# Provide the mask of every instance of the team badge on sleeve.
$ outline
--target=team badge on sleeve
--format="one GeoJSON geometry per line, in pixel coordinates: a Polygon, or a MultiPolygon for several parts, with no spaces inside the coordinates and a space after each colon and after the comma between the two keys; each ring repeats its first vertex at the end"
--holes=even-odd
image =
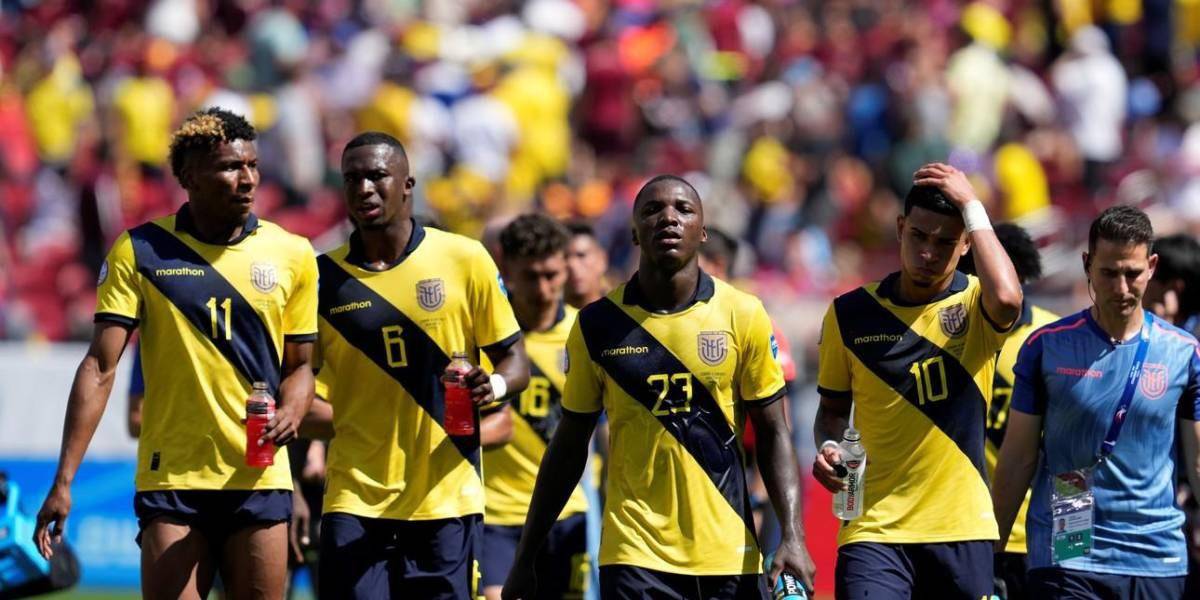
{"type": "Polygon", "coordinates": [[[559,351],[559,364],[561,369],[564,374],[569,372],[569,356],[567,350],[563,349],[559,351]]]}
{"type": "Polygon", "coordinates": [[[271,292],[276,288],[278,283],[277,276],[277,271],[274,264],[263,262],[256,262],[251,265],[251,282],[254,288],[260,292],[266,294],[271,292]]]}
{"type": "Polygon", "coordinates": [[[778,360],[779,356],[779,346],[778,342],[774,333],[770,334],[770,347],[772,355],[772,358],[778,360]]]}
{"type": "Polygon", "coordinates": [[[502,275],[497,274],[497,281],[500,292],[504,295],[508,297],[509,293],[503,279],[502,275]]]}
{"type": "Polygon", "coordinates": [[[963,304],[959,303],[952,306],[941,309],[938,314],[939,322],[943,332],[948,336],[952,338],[956,338],[962,335],[967,331],[968,321],[968,317],[966,309],[963,304]]]}
{"type": "Polygon", "coordinates": [[[435,311],[443,305],[445,300],[444,281],[439,278],[434,279],[428,279],[420,281],[416,286],[418,303],[423,310],[430,311],[435,311]]]}
{"type": "Polygon", "coordinates": [[[1139,386],[1142,393],[1148,400],[1156,400],[1161,398],[1165,393],[1168,387],[1169,377],[1169,373],[1166,365],[1157,363],[1146,363],[1144,364],[1139,386]]]}
{"type": "Polygon", "coordinates": [[[96,285],[99,286],[103,284],[106,280],[108,275],[108,264],[107,260],[102,262],[99,272],[98,279],[96,285]]]}
{"type": "Polygon", "coordinates": [[[728,350],[728,334],[725,332],[700,332],[697,339],[698,343],[698,354],[700,359],[706,364],[710,366],[717,366],[725,360],[728,350]]]}

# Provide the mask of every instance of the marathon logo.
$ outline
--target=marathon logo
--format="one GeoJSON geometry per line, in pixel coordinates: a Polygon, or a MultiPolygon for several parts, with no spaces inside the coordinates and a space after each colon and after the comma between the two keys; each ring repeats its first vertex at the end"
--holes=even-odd
{"type": "Polygon", "coordinates": [[[648,346],[620,346],[622,347],[610,348],[602,350],[601,355],[605,357],[620,356],[648,354],[650,350],[648,346]]]}
{"type": "Polygon", "coordinates": [[[852,342],[856,345],[859,345],[871,343],[897,343],[901,341],[903,336],[899,334],[877,334],[875,335],[871,335],[855,337],[852,342]]]}
{"type": "Polygon", "coordinates": [[[352,311],[370,308],[373,303],[369,300],[352,302],[330,308],[328,312],[329,315],[334,315],[352,311]]]}
{"type": "Polygon", "coordinates": [[[1103,377],[1103,371],[1089,368],[1078,368],[1062,367],[1060,366],[1055,369],[1056,374],[1080,378],[1099,379],[1103,377]]]}
{"type": "Polygon", "coordinates": [[[155,269],[154,274],[157,277],[183,276],[198,277],[204,277],[206,273],[204,269],[200,268],[182,267],[175,268],[163,268],[155,269]]]}

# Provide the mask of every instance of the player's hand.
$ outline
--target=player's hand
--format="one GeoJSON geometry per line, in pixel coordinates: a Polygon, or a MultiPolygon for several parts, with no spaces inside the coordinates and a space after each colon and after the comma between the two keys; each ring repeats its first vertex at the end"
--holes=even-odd
{"type": "Polygon", "coordinates": [[[834,445],[827,445],[820,450],[815,458],[812,472],[815,479],[831,493],[848,490],[848,486],[844,478],[845,468],[842,460],[840,448],[834,445]],[[838,475],[840,466],[842,475],[838,475]]]}
{"type": "Polygon", "coordinates": [[[36,517],[36,523],[33,540],[43,558],[49,560],[53,555],[53,547],[60,544],[65,533],[67,519],[72,503],[69,486],[56,485],[52,487],[36,517]]]}
{"type": "Polygon", "coordinates": [[[914,184],[919,185],[936,187],[960,210],[969,202],[976,198],[975,193],[965,173],[951,166],[941,163],[931,163],[923,166],[914,173],[914,184]]]}
{"type": "Polygon", "coordinates": [[[502,600],[511,600],[532,599],[536,597],[536,575],[532,565],[518,559],[513,565],[503,586],[501,594],[502,600]]]}
{"type": "Polygon", "coordinates": [[[288,404],[279,407],[276,411],[274,417],[267,423],[259,442],[261,446],[266,441],[271,441],[277,446],[285,445],[297,437],[300,424],[304,415],[299,413],[294,404],[288,404]]]}
{"type": "Polygon", "coordinates": [[[291,557],[295,564],[301,564],[305,562],[304,551],[310,544],[309,530],[310,532],[311,511],[299,488],[297,481],[293,495],[293,514],[289,530],[289,544],[291,552],[291,557]]]}
{"type": "Polygon", "coordinates": [[[813,594],[816,570],[815,566],[807,551],[802,539],[785,537],[781,542],[774,555],[772,564],[768,574],[768,582],[773,587],[777,578],[785,570],[797,577],[805,587],[809,594],[813,594]]]}
{"type": "Polygon", "coordinates": [[[497,400],[494,396],[490,380],[490,375],[479,366],[474,366],[464,379],[466,385],[470,390],[472,402],[478,407],[482,407],[492,403],[497,400]]]}

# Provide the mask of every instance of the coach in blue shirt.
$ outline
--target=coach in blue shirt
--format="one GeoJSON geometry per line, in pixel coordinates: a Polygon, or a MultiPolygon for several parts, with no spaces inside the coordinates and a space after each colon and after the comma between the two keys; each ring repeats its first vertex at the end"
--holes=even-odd
{"type": "Polygon", "coordinates": [[[1142,309],[1141,301],[1158,259],[1150,250],[1154,235],[1148,218],[1138,209],[1120,205],[1104,211],[1091,225],[1084,265],[1094,300],[1092,307],[1041,328],[1028,338],[1018,357],[1008,430],[1000,452],[992,493],[1001,537],[996,547],[1002,550],[1026,489],[1033,483],[1033,493],[1027,519],[1031,596],[1037,598],[1182,599],[1188,552],[1181,529],[1184,516],[1175,503],[1176,433],[1181,437],[1184,466],[1194,488],[1200,479],[1196,464],[1200,438],[1200,354],[1195,337],[1142,309]],[[1091,527],[1086,527],[1086,501],[1051,517],[1052,496],[1056,475],[1091,469],[1091,527]]]}

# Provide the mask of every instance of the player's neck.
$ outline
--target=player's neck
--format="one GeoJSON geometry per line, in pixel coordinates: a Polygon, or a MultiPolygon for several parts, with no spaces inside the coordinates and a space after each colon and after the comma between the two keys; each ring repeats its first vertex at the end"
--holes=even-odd
{"type": "Polygon", "coordinates": [[[700,270],[694,258],[676,271],[664,271],[644,262],[640,266],[637,274],[638,284],[648,306],[656,312],[674,312],[685,308],[695,295],[699,284],[700,270]]]}
{"type": "Polygon", "coordinates": [[[900,300],[908,304],[923,304],[929,302],[947,289],[952,284],[953,274],[946,277],[941,281],[935,284],[927,286],[919,286],[908,277],[902,270],[897,291],[900,300]]]}
{"type": "Polygon", "coordinates": [[[1111,314],[1101,310],[1094,304],[1090,310],[1092,318],[1114,343],[1125,342],[1139,333],[1145,321],[1143,309],[1139,307],[1127,316],[1119,313],[1111,314]]]}
{"type": "Polygon", "coordinates": [[[190,214],[195,237],[202,242],[213,244],[226,244],[238,238],[242,233],[245,226],[246,219],[230,222],[215,219],[195,209],[193,202],[190,214]]]}
{"type": "Polygon", "coordinates": [[[367,265],[384,267],[395,264],[403,254],[407,247],[413,232],[413,221],[405,216],[382,228],[359,228],[358,232],[362,241],[363,257],[367,265]]]}

